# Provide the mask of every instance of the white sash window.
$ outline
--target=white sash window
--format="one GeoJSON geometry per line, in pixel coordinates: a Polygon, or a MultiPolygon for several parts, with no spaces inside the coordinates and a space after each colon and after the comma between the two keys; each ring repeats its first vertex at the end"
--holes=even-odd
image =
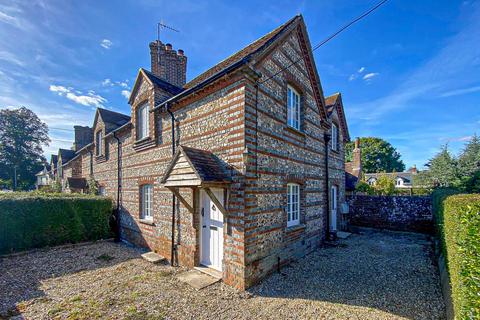
{"type": "Polygon", "coordinates": [[[300,222],[300,187],[298,184],[290,183],[287,186],[287,227],[298,225],[300,222]]]}

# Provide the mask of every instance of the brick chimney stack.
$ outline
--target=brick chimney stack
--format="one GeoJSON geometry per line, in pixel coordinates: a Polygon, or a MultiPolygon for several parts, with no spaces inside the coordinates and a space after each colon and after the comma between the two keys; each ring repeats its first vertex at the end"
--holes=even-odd
{"type": "Polygon", "coordinates": [[[180,49],[178,51],[174,50],[171,44],[164,44],[160,41],[157,40],[150,43],[151,63],[151,72],[161,79],[179,87],[183,87],[186,82],[186,75],[187,57],[184,55],[184,51],[180,49]]]}
{"type": "Polygon", "coordinates": [[[416,166],[417,165],[413,165],[409,170],[409,172],[414,173],[412,174],[417,174],[418,172],[416,166]]]}
{"type": "Polygon", "coordinates": [[[361,156],[360,139],[357,137],[355,141],[355,146],[353,151],[352,164],[352,174],[356,176],[356,177],[360,177],[362,170],[361,156]]]}
{"type": "Polygon", "coordinates": [[[88,144],[93,141],[93,128],[91,128],[87,126],[74,126],[75,138],[75,139],[73,147],[74,152],[79,150],[88,144]]]}

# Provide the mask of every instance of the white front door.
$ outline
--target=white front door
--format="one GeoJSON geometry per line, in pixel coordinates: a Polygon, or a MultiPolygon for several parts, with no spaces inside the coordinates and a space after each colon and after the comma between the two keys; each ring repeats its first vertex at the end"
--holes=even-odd
{"type": "Polygon", "coordinates": [[[336,187],[335,185],[331,187],[330,200],[331,198],[331,206],[330,225],[330,231],[333,232],[337,231],[337,185],[336,187]]]}
{"type": "MultiPolygon", "coordinates": [[[[201,236],[200,257],[201,255],[200,263],[205,266],[213,268],[222,272],[223,250],[223,215],[219,209],[210,198],[205,191],[201,190],[201,236]]],[[[223,189],[211,189],[214,194],[220,203],[224,204],[224,198],[223,189]]]]}

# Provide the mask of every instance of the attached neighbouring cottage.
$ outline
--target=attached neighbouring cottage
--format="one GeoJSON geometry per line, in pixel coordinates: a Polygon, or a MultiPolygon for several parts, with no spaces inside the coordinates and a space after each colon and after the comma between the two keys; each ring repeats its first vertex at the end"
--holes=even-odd
{"type": "Polygon", "coordinates": [[[150,248],[168,259],[189,267],[203,265],[221,272],[225,283],[245,290],[277,267],[315,250],[328,235],[334,236],[337,229],[339,208],[345,201],[344,143],[350,140],[340,93],[327,100],[333,101],[327,108],[303,18],[297,16],[190,81],[186,83],[187,58],[182,50],[174,51],[171,45],[155,41],[150,44],[152,66],[150,71],[140,68],[129,101],[131,112],[129,116],[98,108],[90,135],[78,133],[78,138],[91,137],[87,143],[80,142],[69,162],[59,153],[56,176],[97,180],[100,193],[111,196],[118,205],[121,237],[127,241],[150,248]]]}

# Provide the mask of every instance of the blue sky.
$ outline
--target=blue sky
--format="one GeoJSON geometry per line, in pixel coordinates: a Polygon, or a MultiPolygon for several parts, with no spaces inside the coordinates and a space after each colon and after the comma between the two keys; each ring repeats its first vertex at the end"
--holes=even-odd
{"type": "MultiPolygon", "coordinates": [[[[184,50],[188,58],[188,80],[299,13],[304,15],[312,45],[316,44],[377,2],[373,0],[273,1],[140,1],[8,1],[0,0],[0,108],[26,106],[34,110],[50,127],[51,145],[45,149],[47,156],[61,147],[70,148],[73,138],[73,124],[92,125],[95,107],[100,106],[124,113],[130,113],[126,98],[140,66],[149,68],[149,41],[156,39],[156,23],[161,20],[179,29],[181,33],[163,32],[162,40],[184,50]]],[[[480,1],[427,0],[421,1],[391,0],[380,9],[316,51],[315,58],[325,94],[342,91],[351,136],[379,136],[389,141],[400,151],[407,166],[415,164],[420,167],[437,152],[440,146],[448,142],[452,151],[457,152],[474,132],[480,133],[480,1]]]]}

